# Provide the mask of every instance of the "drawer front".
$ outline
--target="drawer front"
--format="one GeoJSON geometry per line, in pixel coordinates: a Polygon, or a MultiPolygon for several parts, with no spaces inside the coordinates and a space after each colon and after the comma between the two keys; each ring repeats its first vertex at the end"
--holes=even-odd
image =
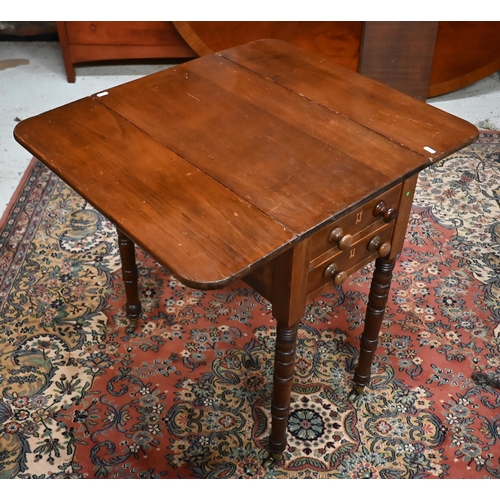
{"type": "Polygon", "coordinates": [[[130,45],[171,45],[177,43],[183,42],[181,37],[171,22],[159,21],[132,21],[128,22],[108,21],[72,21],[66,23],[66,27],[69,43],[73,45],[130,45]]]}
{"type": "Polygon", "coordinates": [[[331,242],[329,238],[333,229],[341,229],[341,234],[352,236],[352,243],[363,237],[366,231],[370,232],[389,224],[384,221],[383,215],[374,216],[374,209],[380,202],[384,202],[386,207],[397,209],[400,199],[401,189],[401,185],[398,185],[381,195],[368,202],[358,209],[352,212],[322,229],[312,236],[311,255],[311,260],[315,259],[324,253],[339,250],[338,245],[335,241],[331,242]]]}
{"type": "Polygon", "coordinates": [[[311,262],[311,267],[308,276],[308,296],[326,285],[333,286],[333,277],[324,277],[325,271],[331,264],[335,264],[336,268],[336,272],[346,272],[350,274],[361,267],[379,256],[378,251],[369,248],[369,243],[377,236],[381,244],[391,242],[395,222],[393,221],[382,226],[358,240],[348,250],[333,252],[328,252],[324,254],[324,258],[320,257],[311,262]]]}

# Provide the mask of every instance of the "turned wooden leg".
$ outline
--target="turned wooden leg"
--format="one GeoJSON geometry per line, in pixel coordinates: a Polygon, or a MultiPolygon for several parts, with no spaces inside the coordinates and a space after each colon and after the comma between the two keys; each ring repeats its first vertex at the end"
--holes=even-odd
{"type": "Polygon", "coordinates": [[[277,322],[277,331],[274,364],[273,387],[271,410],[271,431],[269,439],[269,449],[270,455],[264,462],[264,467],[272,467],[274,463],[279,462],[287,445],[287,429],[296,352],[297,333],[299,324],[305,312],[307,293],[307,278],[310,259],[310,239],[307,238],[277,257],[274,262],[272,294],[273,315],[277,322]]]}
{"type": "Polygon", "coordinates": [[[359,396],[370,381],[372,361],[378,344],[379,335],[391,286],[392,272],[395,265],[395,259],[377,258],[375,265],[375,270],[373,275],[367,308],[364,330],[361,337],[359,358],[354,377],[355,389],[348,398],[352,400],[359,396]]]}
{"type": "Polygon", "coordinates": [[[272,454],[280,454],[285,450],[287,443],[287,424],[288,420],[296,350],[296,343],[298,323],[288,328],[282,327],[278,321],[275,352],[272,405],[271,406],[272,424],[269,442],[269,449],[272,454]]]}
{"type": "Polygon", "coordinates": [[[125,286],[126,298],[126,309],[127,317],[132,321],[137,321],[139,318],[142,310],[138,292],[138,277],[135,254],[135,245],[123,232],[117,229],[119,246],[122,268],[122,274],[125,286]]]}

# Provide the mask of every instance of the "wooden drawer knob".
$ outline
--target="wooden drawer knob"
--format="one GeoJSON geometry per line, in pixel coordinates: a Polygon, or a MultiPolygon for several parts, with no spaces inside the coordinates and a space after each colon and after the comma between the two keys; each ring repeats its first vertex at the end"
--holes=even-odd
{"type": "Polygon", "coordinates": [[[353,242],[353,236],[349,234],[344,235],[343,229],[339,227],[332,229],[328,239],[330,243],[337,244],[340,250],[346,250],[350,248],[353,242]]]}
{"type": "Polygon", "coordinates": [[[331,263],[325,270],[323,275],[325,279],[332,279],[335,286],[340,286],[345,281],[348,276],[347,272],[343,271],[337,271],[337,266],[335,263],[331,263]]]}
{"type": "Polygon", "coordinates": [[[378,236],[374,236],[368,243],[367,248],[370,252],[377,251],[380,257],[385,257],[390,253],[391,249],[391,242],[385,242],[383,244],[381,238],[378,236]]]}
{"type": "Polygon", "coordinates": [[[397,208],[392,207],[388,207],[384,201],[378,202],[373,211],[373,215],[376,217],[382,215],[385,222],[388,223],[396,219],[398,212],[397,208]]]}

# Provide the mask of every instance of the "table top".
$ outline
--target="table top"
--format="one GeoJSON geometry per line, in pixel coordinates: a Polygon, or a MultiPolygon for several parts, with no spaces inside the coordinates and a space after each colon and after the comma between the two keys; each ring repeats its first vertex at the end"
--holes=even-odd
{"type": "Polygon", "coordinates": [[[307,236],[431,164],[474,141],[478,130],[467,122],[279,40],[261,40],[197,59],[116,87],[20,122],[13,133],[17,140],[151,255],[173,272],[184,284],[200,288],[216,288],[246,274],[307,236]]]}

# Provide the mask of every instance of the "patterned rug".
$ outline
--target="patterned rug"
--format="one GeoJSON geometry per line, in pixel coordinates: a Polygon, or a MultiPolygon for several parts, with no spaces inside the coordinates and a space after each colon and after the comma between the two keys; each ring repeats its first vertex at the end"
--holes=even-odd
{"type": "Polygon", "coordinates": [[[282,461],[269,471],[263,468],[268,433],[275,326],[269,304],[242,282],[218,291],[199,291],[187,288],[142,251],[137,252],[144,315],[134,330],[126,319],[116,236],[112,225],[41,164],[34,161],[3,224],[0,239],[0,478],[500,478],[500,132],[483,132],[476,143],[421,173],[404,250],[398,263],[369,387],[361,400],[352,404],[347,400],[357,356],[372,266],[355,274],[342,286],[320,296],[310,305],[300,328],[292,407],[288,425],[289,444],[282,461]]]}

